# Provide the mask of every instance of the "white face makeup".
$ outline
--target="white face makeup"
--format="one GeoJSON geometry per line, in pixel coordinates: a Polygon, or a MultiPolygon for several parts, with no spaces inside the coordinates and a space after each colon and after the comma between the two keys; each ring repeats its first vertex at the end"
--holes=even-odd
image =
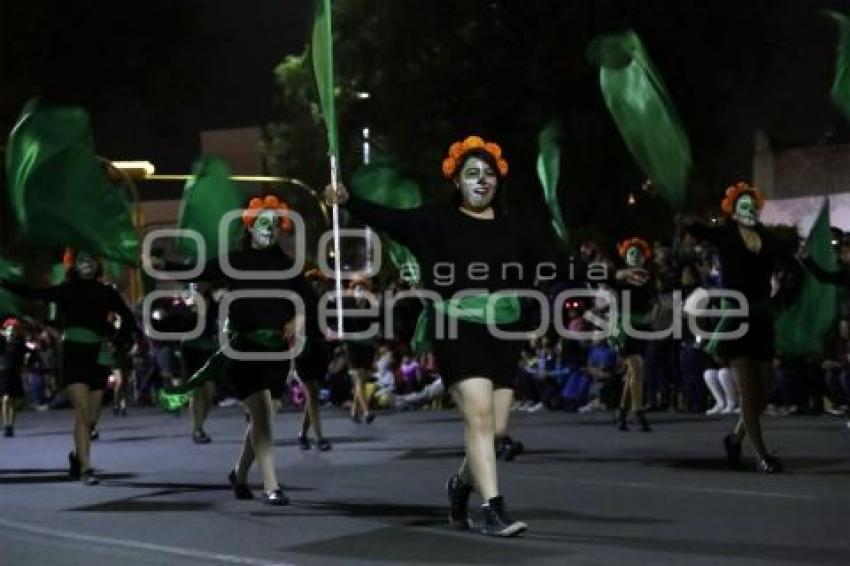
{"type": "Polygon", "coordinates": [[[752,195],[744,193],[735,201],[735,209],[732,218],[739,224],[745,227],[752,227],[756,225],[758,221],[758,210],[752,195]]]}
{"type": "Polygon", "coordinates": [[[250,229],[252,247],[259,249],[267,248],[276,242],[279,236],[279,223],[278,218],[274,212],[270,210],[264,210],[258,214],[250,229]]]}
{"type": "Polygon", "coordinates": [[[95,277],[97,269],[97,262],[91,255],[85,252],[79,252],[75,258],[73,267],[78,276],[82,279],[91,279],[95,277]]]}
{"type": "Polygon", "coordinates": [[[14,339],[16,331],[14,325],[7,325],[3,330],[3,334],[6,340],[10,341],[14,339]]]}
{"type": "Polygon", "coordinates": [[[625,262],[628,267],[639,267],[643,266],[644,262],[644,256],[639,247],[631,247],[627,250],[625,258],[625,262]]]}
{"type": "Polygon", "coordinates": [[[479,212],[489,207],[494,199],[498,183],[498,177],[496,171],[484,160],[474,156],[466,159],[461,169],[456,183],[461,193],[464,207],[474,212],[479,212]]]}

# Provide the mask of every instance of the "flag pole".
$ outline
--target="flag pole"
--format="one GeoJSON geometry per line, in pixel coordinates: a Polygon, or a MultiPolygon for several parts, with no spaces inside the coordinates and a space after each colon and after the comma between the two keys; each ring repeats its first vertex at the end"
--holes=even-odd
{"type": "MultiPolygon", "coordinates": [[[[343,338],[342,297],[342,288],[340,244],[339,215],[339,206],[335,201],[332,208],[332,221],[335,268],[335,281],[337,320],[337,334],[339,338],[343,338]]],[[[336,157],[331,154],[329,159],[331,178],[331,184],[334,192],[338,191],[338,178],[336,157]]]]}

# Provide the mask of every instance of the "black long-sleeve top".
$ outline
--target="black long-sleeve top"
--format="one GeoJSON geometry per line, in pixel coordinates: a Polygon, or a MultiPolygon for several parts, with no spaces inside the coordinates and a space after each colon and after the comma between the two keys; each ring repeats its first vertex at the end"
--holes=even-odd
{"type": "Polygon", "coordinates": [[[125,340],[133,333],[140,333],[134,317],[121,296],[114,288],[94,279],[89,280],[73,277],[66,282],[56,286],[38,288],[2,279],[2,286],[15,294],[25,298],[57,303],[63,314],[65,328],[80,327],[88,329],[106,338],[114,332],[108,317],[110,313],[117,313],[121,319],[120,337],[125,340]]]}
{"type": "Polygon", "coordinates": [[[560,281],[583,281],[587,279],[586,268],[580,263],[572,263],[557,257],[523,232],[519,226],[498,212],[492,220],[472,218],[455,207],[424,207],[412,209],[393,209],[374,204],[352,195],[345,206],[353,215],[372,227],[386,232],[393,238],[410,249],[420,263],[421,279],[425,288],[436,292],[445,299],[462,290],[479,290],[488,292],[527,289],[534,285],[539,265],[546,263],[554,264],[555,268],[544,267],[539,272],[545,280],[551,277],[560,281]]]}

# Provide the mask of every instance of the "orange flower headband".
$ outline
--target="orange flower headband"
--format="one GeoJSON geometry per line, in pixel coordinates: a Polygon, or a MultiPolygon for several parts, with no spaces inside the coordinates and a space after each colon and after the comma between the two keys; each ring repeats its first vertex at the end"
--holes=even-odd
{"type": "Polygon", "coordinates": [[[735,203],[740,196],[744,194],[750,194],[755,200],[757,209],[760,210],[764,207],[765,199],[763,194],[759,189],[744,182],[739,182],[734,185],[727,187],[724,198],[721,204],[721,208],[724,214],[728,216],[732,216],[734,209],[735,203]]]}
{"type": "MultiPolygon", "coordinates": [[[[63,266],[68,270],[72,270],[76,257],[76,251],[70,247],[66,247],[63,255],[62,262],[63,266]]],[[[92,256],[100,268],[101,263],[99,258],[93,255],[92,256]]]]}
{"type": "Polygon", "coordinates": [[[485,142],[480,136],[470,136],[462,141],[453,143],[449,148],[448,155],[442,162],[442,171],[444,176],[449,179],[453,177],[461,163],[464,156],[471,151],[476,150],[486,151],[496,162],[500,177],[505,178],[508,172],[508,163],[502,156],[502,152],[501,148],[498,144],[491,142],[485,142]]]}
{"type": "Polygon", "coordinates": [[[652,251],[648,243],[640,237],[634,237],[633,238],[627,239],[618,245],[618,252],[621,257],[624,258],[631,247],[638,247],[647,261],[652,257],[652,251]]]}
{"type": "MultiPolygon", "coordinates": [[[[265,209],[276,210],[282,213],[291,209],[290,206],[273,195],[267,195],[263,198],[255,197],[250,200],[247,208],[243,211],[242,218],[243,223],[246,228],[250,228],[260,213],[265,209]]],[[[293,225],[291,218],[281,215],[278,218],[282,231],[291,232],[293,225]]]]}

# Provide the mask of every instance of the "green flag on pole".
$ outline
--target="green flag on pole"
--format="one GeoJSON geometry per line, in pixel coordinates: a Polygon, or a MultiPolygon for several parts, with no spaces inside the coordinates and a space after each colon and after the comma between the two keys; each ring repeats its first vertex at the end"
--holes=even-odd
{"type": "MultiPolygon", "coordinates": [[[[821,353],[827,333],[832,330],[838,306],[837,286],[820,282],[806,270],[799,294],[792,306],[778,315],[775,323],[777,352],[788,355],[813,355],[821,353]]],[[[837,259],[831,242],[833,237],[829,217],[829,203],[828,198],[822,207],[806,242],[806,250],[810,258],[826,271],[833,272],[837,270],[837,259]]]]}
{"type": "Polygon", "coordinates": [[[317,85],[321,108],[327,131],[329,154],[338,161],[339,157],[338,139],[336,122],[332,24],[330,0],[316,0],[315,17],[311,37],[311,60],[317,85]]]}
{"type": "MultiPolygon", "coordinates": [[[[199,258],[196,240],[190,237],[180,237],[176,245],[183,255],[197,261],[203,262],[212,257],[218,257],[220,253],[220,222],[226,213],[243,207],[243,199],[239,190],[230,178],[231,172],[227,163],[222,159],[210,156],[204,156],[195,165],[192,178],[185,185],[182,198],[178,227],[185,230],[193,230],[199,233],[206,247],[206,258],[199,258]]],[[[236,218],[227,225],[225,249],[229,251],[239,236],[241,223],[236,218]]]]}
{"type": "Polygon", "coordinates": [[[41,107],[35,100],[27,104],[10,135],[6,158],[6,168],[11,206],[22,238],[33,244],[56,248],[71,246],[123,264],[137,265],[139,242],[132,223],[131,202],[124,189],[110,184],[101,161],[96,157],[88,114],[83,109],[74,107],[41,107]]]}
{"type": "Polygon", "coordinates": [[[848,120],[850,120],[850,16],[834,11],[826,11],[825,14],[837,22],[839,29],[839,39],[836,51],[836,57],[835,74],[831,91],[831,98],[836,107],[840,109],[848,120]]]}
{"type": "Polygon", "coordinates": [[[632,156],[651,181],[662,190],[664,197],[674,209],[680,209],[684,203],[689,174],[692,164],[691,149],[686,133],[660,75],[654,67],[637,34],[630,30],[625,32],[599,36],[591,42],[587,52],[588,59],[600,67],[600,85],[605,102],[632,156]]]}
{"type": "Polygon", "coordinates": [[[543,188],[544,198],[552,216],[551,223],[557,235],[564,243],[568,243],[568,232],[562,214],[557,194],[557,188],[560,171],[560,148],[558,144],[558,138],[560,134],[560,129],[556,123],[551,123],[541,131],[538,138],[539,152],[536,165],[538,177],[543,188]]]}

